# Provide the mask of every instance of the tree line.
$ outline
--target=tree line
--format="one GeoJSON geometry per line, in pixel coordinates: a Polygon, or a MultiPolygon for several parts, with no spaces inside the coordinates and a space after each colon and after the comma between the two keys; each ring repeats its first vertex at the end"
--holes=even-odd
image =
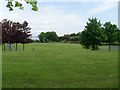
{"type": "Polygon", "coordinates": [[[27,21],[22,22],[24,23],[14,22],[10,20],[4,19],[4,20],[0,22],[0,25],[2,29],[0,29],[0,32],[2,32],[2,42],[4,52],[6,48],[5,45],[6,43],[9,44],[10,48],[10,52],[11,50],[11,44],[16,44],[16,51],[17,49],[18,43],[19,43],[23,44],[23,51],[24,49],[24,44],[26,43],[32,42],[31,41],[31,39],[29,37],[31,36],[30,32],[31,34],[30,29],[31,29],[28,25],[27,21]]]}
{"type": "MultiPolygon", "coordinates": [[[[70,43],[79,43],[79,37],[80,33],[75,34],[75,33],[70,34],[66,34],[63,36],[58,36],[56,32],[54,31],[50,31],[52,32],[42,32],[38,35],[39,41],[40,42],[44,43],[51,42],[57,42],[70,43]]],[[[37,42],[38,42],[38,41],[37,40],[37,42]]]]}
{"type": "Polygon", "coordinates": [[[64,36],[60,36],[60,37],[55,33],[57,32],[45,32],[47,33],[42,32],[38,35],[40,43],[41,42],[51,42],[49,41],[56,42],[72,43],[80,43],[83,47],[83,48],[95,50],[98,50],[99,46],[100,46],[105,43],[105,44],[109,44],[109,49],[110,51],[110,46],[113,42],[120,43],[120,31],[118,27],[117,26],[117,25],[110,23],[112,22],[107,22],[103,24],[102,25],[101,21],[96,18],[89,18],[87,23],[86,21],[86,25],[87,24],[82,32],[78,32],[76,35],[75,33],[69,34],[65,34],[64,36]]]}
{"type": "MultiPolygon", "coordinates": [[[[120,31],[117,25],[110,23],[112,22],[107,22],[103,24],[96,18],[89,18],[87,23],[86,21],[86,25],[87,24],[82,32],[78,32],[76,35],[76,33],[66,34],[63,36],[58,36],[56,32],[55,31],[47,32],[42,32],[38,35],[39,41],[40,42],[44,43],[51,42],[55,42],[72,43],[78,43],[82,45],[83,47],[87,49],[98,50],[99,46],[100,46],[105,43],[109,44],[109,49],[110,51],[110,46],[113,42],[120,43],[120,31]]],[[[14,22],[10,20],[4,19],[4,20],[0,22],[0,28],[1,26],[0,33],[2,32],[2,39],[0,38],[2,41],[3,50],[5,50],[5,44],[7,43],[11,46],[11,44],[16,44],[16,51],[19,43],[23,44],[23,51],[24,49],[24,44],[32,42],[31,38],[30,40],[31,35],[32,35],[30,31],[32,29],[28,26],[28,22],[26,21],[25,21],[22,23],[18,22],[14,22]]],[[[11,51],[11,47],[10,48],[11,51]]]]}
{"type": "Polygon", "coordinates": [[[59,42],[68,43],[79,43],[80,41],[80,37],[79,39],[80,33],[79,31],[76,35],[76,33],[66,34],[64,36],[60,36],[59,38],[59,42]]]}

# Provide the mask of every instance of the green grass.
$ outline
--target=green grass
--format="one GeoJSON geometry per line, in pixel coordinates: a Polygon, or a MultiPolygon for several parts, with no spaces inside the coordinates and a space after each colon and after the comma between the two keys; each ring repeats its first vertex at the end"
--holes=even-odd
{"type": "Polygon", "coordinates": [[[2,89],[2,48],[0,43],[0,89],[2,89]]]}
{"type": "Polygon", "coordinates": [[[108,47],[101,47],[99,51],[93,51],[84,49],[78,44],[70,44],[50,43],[48,44],[27,44],[25,50],[25,51],[20,50],[18,51],[3,51],[3,88],[117,88],[118,86],[118,51],[113,49],[109,52],[107,48],[108,47]],[[35,50],[34,51],[31,49],[35,48],[35,50]]]}

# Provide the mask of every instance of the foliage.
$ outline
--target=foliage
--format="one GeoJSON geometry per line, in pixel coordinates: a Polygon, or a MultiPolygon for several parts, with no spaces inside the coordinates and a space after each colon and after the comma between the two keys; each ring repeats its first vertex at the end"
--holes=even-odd
{"type": "Polygon", "coordinates": [[[111,24],[111,22],[106,22],[104,25],[104,32],[107,37],[108,38],[104,41],[107,43],[110,43],[115,42],[117,37],[116,38],[118,29],[117,26],[115,24],[111,24]]]}
{"type": "Polygon", "coordinates": [[[53,41],[57,42],[58,41],[58,37],[56,33],[57,32],[46,32],[46,36],[49,41],[53,41]]]}
{"type": "Polygon", "coordinates": [[[80,35],[80,42],[83,47],[89,49],[96,50],[99,48],[97,47],[101,45],[101,41],[102,41],[104,36],[102,32],[101,22],[96,19],[98,18],[94,18],[90,19],[91,18],[87,19],[90,21],[88,22],[87,23],[87,27],[86,25],[84,31],[82,31],[82,33],[80,35]]]}
{"type": "Polygon", "coordinates": [[[46,37],[44,32],[41,32],[39,36],[38,34],[39,40],[41,42],[45,42],[46,37]]]}
{"type": "Polygon", "coordinates": [[[74,34],[76,33],[71,33],[73,34],[65,34],[64,36],[60,36],[59,39],[60,42],[68,42],[75,43],[79,43],[80,39],[79,37],[80,33],[74,34]]]}
{"type": "Polygon", "coordinates": [[[61,36],[59,37],[59,41],[62,42],[69,42],[70,40],[70,35],[65,34],[67,35],[61,36]]]}
{"type": "MultiPolygon", "coordinates": [[[[7,7],[9,8],[9,11],[13,11],[14,6],[15,7],[19,7],[18,8],[23,10],[24,8],[23,4],[20,2],[13,0],[8,0],[8,2],[6,6],[7,7]]],[[[38,11],[37,2],[36,0],[24,0],[26,3],[31,5],[32,7],[32,9],[30,10],[37,11],[38,11]]]]}
{"type": "Polygon", "coordinates": [[[119,37],[119,33],[118,30],[117,25],[113,24],[110,23],[112,22],[107,22],[103,25],[104,27],[103,31],[104,29],[104,34],[105,34],[107,38],[104,40],[104,42],[109,43],[109,52],[110,50],[110,44],[113,42],[118,41],[120,41],[116,39],[118,38],[119,39],[118,35],[119,37]],[[117,35],[117,33],[118,33],[118,34],[117,35]]]}
{"type": "Polygon", "coordinates": [[[41,32],[39,36],[38,34],[39,40],[41,42],[50,42],[48,41],[57,42],[58,40],[58,34],[57,36],[56,32],[52,31],[53,32],[45,32],[47,33],[41,32]]]}
{"type": "Polygon", "coordinates": [[[120,30],[118,30],[117,33],[117,40],[119,44],[120,42],[120,30]]]}
{"type": "Polygon", "coordinates": [[[10,20],[5,19],[1,22],[2,24],[2,30],[1,28],[2,32],[2,43],[25,43],[29,42],[30,39],[28,38],[32,35],[30,34],[28,33],[30,33],[30,29],[32,28],[28,27],[28,24],[25,20],[24,22],[20,24],[19,22],[14,22],[10,20]]]}
{"type": "Polygon", "coordinates": [[[5,19],[1,22],[2,28],[1,30],[0,28],[1,31],[0,32],[2,32],[2,43],[5,44],[6,43],[10,44],[17,43],[15,44],[20,43],[24,43],[22,44],[26,43],[31,42],[31,39],[28,38],[31,36],[30,32],[31,34],[30,29],[32,28],[28,27],[28,23],[26,21],[22,22],[24,23],[14,22],[10,20],[5,19]]]}

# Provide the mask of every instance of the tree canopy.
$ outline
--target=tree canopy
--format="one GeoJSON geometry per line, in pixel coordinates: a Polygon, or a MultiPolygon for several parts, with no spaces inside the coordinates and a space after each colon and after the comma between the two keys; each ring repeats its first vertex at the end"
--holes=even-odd
{"type": "Polygon", "coordinates": [[[24,23],[14,22],[10,20],[4,19],[1,23],[0,21],[2,28],[1,30],[0,28],[1,31],[0,32],[2,32],[2,44],[8,43],[9,44],[17,43],[15,44],[19,43],[23,43],[22,44],[31,42],[30,36],[31,36],[30,32],[31,34],[30,29],[31,29],[28,25],[27,21],[22,22],[24,23]]]}
{"type": "MultiPolygon", "coordinates": [[[[15,0],[8,0],[7,3],[6,7],[9,8],[9,11],[13,11],[14,8],[17,7],[22,10],[24,9],[24,8],[23,4],[19,1],[15,0]]],[[[25,1],[26,3],[31,5],[32,6],[31,10],[36,11],[38,11],[37,1],[35,0],[22,0],[20,1],[25,1]]]]}
{"type": "Polygon", "coordinates": [[[120,42],[120,30],[118,30],[117,35],[117,40],[119,44],[120,42]]]}
{"type": "Polygon", "coordinates": [[[119,33],[118,30],[117,25],[113,24],[110,23],[112,22],[107,22],[102,26],[104,26],[103,29],[104,27],[103,31],[104,29],[104,34],[105,34],[107,38],[104,40],[104,42],[109,43],[109,51],[110,49],[110,45],[112,42],[119,41],[119,39],[117,41],[117,38],[119,38],[119,33]]]}
{"type": "Polygon", "coordinates": [[[118,29],[116,25],[115,24],[111,24],[111,22],[106,22],[104,25],[104,32],[107,37],[108,38],[104,41],[108,43],[112,43],[112,42],[116,41],[117,35],[117,31],[118,29]]]}
{"type": "Polygon", "coordinates": [[[49,41],[53,42],[57,42],[58,40],[58,34],[57,36],[56,32],[52,31],[53,32],[45,32],[47,33],[41,32],[39,36],[38,34],[39,41],[42,42],[49,42],[49,41]]]}
{"type": "Polygon", "coordinates": [[[81,32],[80,37],[80,41],[81,45],[85,48],[94,50],[98,49],[98,48],[101,44],[105,43],[109,44],[109,52],[110,50],[110,44],[114,43],[112,42],[118,42],[119,44],[120,40],[120,31],[117,26],[118,25],[112,24],[110,23],[112,22],[106,22],[105,24],[101,24],[100,19],[98,22],[97,18],[92,18],[90,19],[91,18],[87,19],[90,21],[86,23],[88,24],[86,25],[84,31],[81,32]]]}
{"type": "Polygon", "coordinates": [[[76,33],[78,34],[73,33],[69,34],[64,34],[64,36],[60,36],[59,39],[60,42],[63,42],[68,43],[66,42],[73,43],[79,43],[80,41],[80,37],[79,39],[80,32],[76,33]]]}
{"type": "Polygon", "coordinates": [[[80,40],[82,40],[80,42],[82,46],[83,44],[83,47],[89,49],[96,50],[99,48],[97,47],[101,45],[101,42],[103,38],[102,28],[101,25],[102,25],[100,21],[97,20],[97,18],[92,18],[90,19],[91,18],[87,19],[90,21],[86,23],[88,24],[85,26],[84,32],[83,30],[80,36],[80,40]]]}

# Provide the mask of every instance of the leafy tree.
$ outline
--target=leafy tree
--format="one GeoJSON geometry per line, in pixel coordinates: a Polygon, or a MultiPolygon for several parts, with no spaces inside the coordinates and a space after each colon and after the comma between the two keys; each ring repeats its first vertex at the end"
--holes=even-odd
{"type": "Polygon", "coordinates": [[[106,22],[104,25],[104,32],[107,37],[108,38],[104,41],[107,43],[109,43],[109,52],[110,50],[110,44],[113,42],[115,42],[117,37],[115,36],[117,36],[117,32],[118,30],[117,25],[113,24],[110,23],[112,22],[106,22]]]}
{"type": "Polygon", "coordinates": [[[60,42],[66,42],[75,43],[79,43],[80,39],[79,37],[80,33],[79,31],[77,34],[73,33],[69,34],[65,34],[64,36],[60,36],[59,39],[60,42]]]}
{"type": "Polygon", "coordinates": [[[54,31],[50,32],[45,32],[47,33],[41,32],[39,36],[38,34],[39,40],[41,42],[49,42],[47,41],[57,42],[58,41],[58,37],[56,33],[57,32],[52,32],[54,31]]]}
{"type": "MultiPolygon", "coordinates": [[[[6,7],[9,8],[9,11],[13,11],[14,6],[15,7],[19,7],[18,8],[23,10],[24,8],[24,7],[20,1],[19,2],[14,0],[8,0],[7,3],[6,7]]],[[[38,11],[37,2],[36,0],[24,0],[26,3],[31,5],[32,7],[32,9],[30,10],[37,11],[38,11]]]]}
{"type": "Polygon", "coordinates": [[[38,34],[39,41],[41,42],[45,42],[46,37],[44,32],[41,32],[39,36],[38,34]]]}
{"type": "Polygon", "coordinates": [[[50,38],[46,38],[50,41],[52,41],[55,42],[53,41],[57,42],[58,41],[58,37],[56,33],[57,32],[50,32],[49,37],[50,38]]]}
{"type": "Polygon", "coordinates": [[[76,35],[77,34],[73,33],[69,35],[71,36],[69,37],[76,36],[76,35]]]}
{"type": "Polygon", "coordinates": [[[70,40],[70,35],[66,35],[68,34],[65,35],[60,39],[65,42],[69,42],[70,40]]]}
{"type": "Polygon", "coordinates": [[[76,35],[75,33],[70,34],[70,39],[71,43],[79,43],[80,40],[79,35],[80,37],[80,33],[79,31],[76,35]]]}
{"type": "Polygon", "coordinates": [[[24,51],[24,47],[25,43],[30,43],[31,41],[31,39],[29,39],[32,34],[29,34],[32,32],[30,30],[32,29],[28,26],[28,22],[24,21],[21,25],[20,23],[20,28],[19,26],[18,30],[20,34],[20,37],[17,39],[19,39],[19,43],[22,43],[23,45],[23,49],[24,51]]]}
{"type": "Polygon", "coordinates": [[[75,37],[71,37],[70,40],[72,43],[79,43],[80,40],[79,36],[73,36],[75,37]]]}
{"type": "Polygon", "coordinates": [[[91,18],[87,19],[90,21],[88,22],[87,23],[87,27],[86,25],[84,31],[81,32],[80,37],[80,41],[81,45],[85,48],[94,50],[98,50],[98,46],[102,45],[101,44],[102,38],[103,40],[103,35],[101,26],[101,22],[96,19],[98,18],[92,18],[90,19],[91,18]]]}
{"type": "Polygon", "coordinates": [[[45,33],[46,39],[46,41],[49,42],[50,40],[50,36],[51,32],[47,32],[45,33]]]}
{"type": "Polygon", "coordinates": [[[120,30],[118,30],[117,33],[117,40],[119,44],[120,42],[120,30]]]}
{"type": "Polygon", "coordinates": [[[10,20],[5,19],[1,22],[2,28],[3,29],[0,29],[2,32],[2,43],[4,46],[4,51],[5,49],[5,43],[8,43],[10,46],[10,52],[11,50],[11,44],[16,43],[16,51],[17,49],[17,45],[18,43],[22,43],[23,45],[23,51],[24,49],[24,44],[32,41],[31,40],[30,38],[29,40],[30,35],[31,37],[30,30],[32,28],[28,27],[28,23],[26,21],[22,22],[24,23],[14,22],[10,20]]]}

